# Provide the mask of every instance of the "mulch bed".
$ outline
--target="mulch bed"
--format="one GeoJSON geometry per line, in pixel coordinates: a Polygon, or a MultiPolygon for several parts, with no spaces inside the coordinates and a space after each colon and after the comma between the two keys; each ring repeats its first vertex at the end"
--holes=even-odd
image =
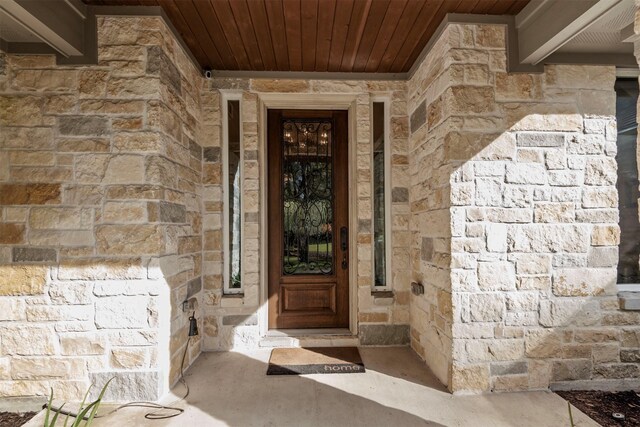
{"type": "Polygon", "coordinates": [[[23,425],[37,414],[37,412],[18,413],[4,412],[0,412],[0,427],[19,427],[23,425]]]}
{"type": "Polygon", "coordinates": [[[633,391],[617,392],[585,391],[558,391],[557,394],[564,398],[574,406],[605,427],[621,427],[640,426],[640,396],[633,391]],[[619,421],[613,418],[612,413],[621,413],[625,415],[625,421],[619,421]]]}

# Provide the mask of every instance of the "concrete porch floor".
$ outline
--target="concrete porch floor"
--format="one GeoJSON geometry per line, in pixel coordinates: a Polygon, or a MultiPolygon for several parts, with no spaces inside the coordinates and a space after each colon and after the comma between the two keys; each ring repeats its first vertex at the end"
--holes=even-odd
{"type": "MultiPolygon", "coordinates": [[[[232,352],[222,353],[204,353],[185,374],[191,391],[186,403],[178,405],[186,409],[183,414],[170,420],[154,421],[144,419],[145,410],[128,408],[107,417],[96,420],[95,426],[220,426],[410,426],[569,426],[567,404],[563,399],[551,392],[500,393],[475,396],[452,396],[408,347],[360,348],[367,372],[363,374],[335,374],[296,376],[269,376],[265,374],[271,349],[263,349],[245,354],[232,352]]],[[[575,426],[599,426],[595,422],[573,407],[575,426]]],[[[180,396],[184,392],[180,385],[173,391],[180,396]]],[[[34,419],[29,425],[42,425],[41,421],[34,419]]],[[[174,397],[169,395],[164,402],[169,403],[174,397]]]]}

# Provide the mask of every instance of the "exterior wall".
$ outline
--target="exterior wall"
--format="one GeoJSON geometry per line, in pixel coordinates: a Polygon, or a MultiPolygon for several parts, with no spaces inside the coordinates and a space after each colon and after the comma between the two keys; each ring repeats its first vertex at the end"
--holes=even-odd
{"type": "MultiPolygon", "coordinates": [[[[439,43],[449,44],[448,51],[427,58],[410,84],[409,109],[413,118],[422,116],[422,98],[426,99],[426,111],[436,112],[438,118],[414,131],[416,150],[428,150],[437,161],[431,168],[443,189],[450,185],[450,232],[450,254],[452,323],[450,331],[440,327],[444,314],[436,309],[437,295],[428,296],[430,287],[438,287],[426,279],[428,315],[412,317],[412,330],[426,330],[411,341],[419,352],[436,340],[436,350],[452,345],[448,387],[455,392],[584,387],[628,387],[640,377],[637,355],[639,313],[619,311],[616,295],[617,245],[619,241],[616,181],[615,71],[614,67],[548,66],[542,74],[506,74],[503,27],[482,25],[450,25],[439,43]],[[441,73],[447,75],[441,86],[437,76],[441,73]]],[[[436,241],[446,250],[446,236],[434,235],[441,225],[421,224],[418,214],[415,227],[427,241],[414,241],[414,276],[431,278],[427,271],[447,272],[446,260],[440,267],[436,241]]],[[[425,358],[442,380],[441,352],[434,357],[426,350],[425,358]]],[[[420,187],[412,189],[412,211],[422,212],[420,187]]],[[[424,170],[416,154],[416,171],[424,170]]],[[[417,307],[425,304],[416,296],[417,307]]]]}
{"type": "Polygon", "coordinates": [[[411,231],[413,235],[411,245],[412,274],[414,281],[423,283],[425,294],[411,297],[411,346],[445,385],[449,382],[452,347],[451,265],[451,205],[450,198],[451,190],[450,177],[455,173],[443,141],[455,129],[446,115],[445,102],[449,102],[451,94],[449,87],[451,68],[447,62],[447,55],[450,49],[448,28],[442,37],[434,44],[433,48],[408,84],[408,110],[411,114],[410,125],[411,136],[409,149],[410,170],[411,231]]]}
{"type": "MultiPolygon", "coordinates": [[[[205,349],[212,350],[256,347],[259,339],[258,310],[260,302],[261,281],[260,260],[260,236],[262,208],[260,202],[265,186],[260,180],[260,173],[265,155],[260,149],[259,97],[261,93],[352,94],[357,97],[357,128],[356,133],[357,157],[354,161],[354,170],[357,174],[357,194],[357,212],[349,213],[358,217],[358,263],[350,268],[357,268],[357,283],[350,285],[358,287],[358,318],[360,338],[362,344],[399,344],[408,342],[409,304],[409,279],[408,264],[409,252],[407,155],[408,119],[406,115],[405,82],[318,81],[289,80],[212,79],[208,89],[202,95],[204,110],[209,109],[209,117],[220,122],[220,94],[226,91],[241,93],[242,124],[244,157],[243,196],[244,221],[243,252],[243,296],[222,296],[222,253],[221,240],[222,204],[220,145],[221,134],[202,143],[212,147],[205,147],[205,172],[211,170],[215,177],[205,183],[205,288],[205,349]],[[372,291],[373,274],[372,255],[372,188],[371,96],[387,96],[391,100],[392,194],[393,240],[392,244],[393,298],[376,296],[372,291]]],[[[210,127],[212,135],[219,131],[219,127],[210,127]]]]}
{"type": "MultiPolygon", "coordinates": [[[[80,399],[91,383],[99,385],[114,376],[108,395],[110,400],[155,399],[177,378],[179,357],[185,344],[187,317],[178,307],[187,294],[199,295],[201,267],[201,147],[194,141],[199,122],[199,91],[192,85],[201,79],[160,18],[99,18],[99,65],[83,67],[57,67],[53,56],[0,55],[0,240],[0,396],[47,395],[51,386],[57,399],[80,399]]],[[[198,355],[200,344],[194,341],[189,361],[198,355]]]]}

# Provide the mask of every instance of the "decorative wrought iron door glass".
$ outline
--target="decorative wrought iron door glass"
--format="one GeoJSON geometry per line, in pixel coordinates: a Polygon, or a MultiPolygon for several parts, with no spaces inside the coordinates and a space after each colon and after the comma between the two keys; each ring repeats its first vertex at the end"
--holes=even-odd
{"type": "Polygon", "coordinates": [[[304,274],[333,275],[334,255],[334,223],[333,219],[334,205],[333,189],[334,185],[333,162],[333,124],[331,120],[295,120],[287,119],[282,121],[281,134],[283,140],[282,149],[282,196],[283,240],[284,244],[283,275],[304,274]]]}

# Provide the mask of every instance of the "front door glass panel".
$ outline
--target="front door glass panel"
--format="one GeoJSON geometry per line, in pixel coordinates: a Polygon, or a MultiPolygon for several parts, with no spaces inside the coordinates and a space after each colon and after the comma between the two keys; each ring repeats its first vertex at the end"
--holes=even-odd
{"type": "Polygon", "coordinates": [[[333,147],[334,141],[332,120],[303,120],[283,119],[281,123],[282,179],[282,220],[283,240],[282,269],[283,275],[331,275],[334,271],[334,199],[333,195],[334,181],[333,147]]]}

